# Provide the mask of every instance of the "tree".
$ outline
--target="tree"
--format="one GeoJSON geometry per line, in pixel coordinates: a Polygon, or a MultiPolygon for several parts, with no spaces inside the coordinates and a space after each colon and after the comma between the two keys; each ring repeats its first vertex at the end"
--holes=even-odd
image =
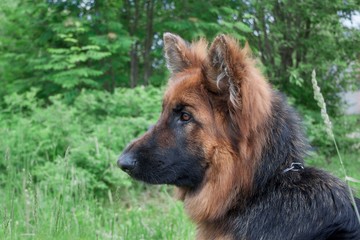
{"type": "Polygon", "coordinates": [[[266,67],[266,73],[271,81],[283,91],[295,98],[297,103],[304,105],[309,108],[315,108],[317,103],[308,100],[312,98],[310,77],[312,69],[316,69],[321,86],[326,99],[333,110],[339,106],[339,96],[335,93],[345,90],[356,80],[356,76],[349,73],[356,73],[356,68],[349,70],[351,66],[355,67],[358,58],[360,50],[360,40],[358,31],[347,28],[342,23],[342,19],[351,17],[354,12],[360,9],[359,1],[313,1],[309,0],[295,1],[290,0],[284,1],[272,0],[266,1],[252,0],[248,11],[253,17],[252,27],[254,31],[248,38],[257,43],[262,62],[266,67]]]}
{"type": "Polygon", "coordinates": [[[41,55],[49,40],[49,32],[43,27],[46,23],[42,18],[43,14],[46,10],[47,4],[35,0],[33,5],[23,4],[21,0],[5,0],[0,2],[0,79],[1,85],[0,92],[0,96],[4,96],[9,93],[26,91],[32,86],[34,86],[33,71],[33,67],[29,64],[28,60],[41,55]]]}
{"type": "Polygon", "coordinates": [[[145,4],[146,4],[146,35],[144,45],[144,85],[148,85],[149,83],[149,79],[151,75],[152,66],[151,51],[154,35],[153,27],[154,9],[154,1],[150,0],[147,0],[145,4]]]}
{"type": "Polygon", "coordinates": [[[126,64],[128,60],[127,53],[131,43],[127,33],[117,19],[119,13],[115,14],[107,9],[113,9],[111,4],[82,5],[75,1],[49,1],[45,3],[39,0],[31,3],[23,0],[19,0],[9,4],[5,2],[1,11],[3,17],[0,31],[4,34],[0,36],[1,43],[0,50],[0,67],[3,73],[0,79],[4,84],[3,95],[12,92],[22,92],[28,90],[31,86],[40,88],[39,96],[45,98],[54,94],[63,93],[73,98],[82,88],[104,88],[111,91],[118,86],[126,86],[127,77],[126,64]],[[106,19],[105,15],[110,17],[106,19]]]}
{"type": "Polygon", "coordinates": [[[360,10],[360,0],[341,1],[283,0],[251,0],[247,1],[233,0],[226,1],[214,0],[181,1],[169,0],[111,0],[75,1],[38,0],[30,2],[25,0],[5,0],[0,3],[0,65],[2,86],[0,93],[5,95],[11,92],[24,92],[34,86],[40,89],[39,96],[45,98],[58,93],[75,96],[81,89],[88,88],[104,89],[111,92],[117,87],[134,87],[138,85],[150,85],[159,86],[165,83],[167,74],[163,57],[162,36],[164,32],[174,32],[189,40],[205,37],[212,40],[217,34],[224,33],[230,34],[241,41],[242,46],[247,40],[256,57],[261,60],[265,72],[271,82],[300,104],[313,109],[317,105],[311,101],[312,93],[309,79],[313,67],[317,70],[319,83],[330,106],[339,106],[339,96],[335,93],[345,90],[354,82],[360,49],[360,34],[358,30],[345,27],[341,21],[360,10]]]}

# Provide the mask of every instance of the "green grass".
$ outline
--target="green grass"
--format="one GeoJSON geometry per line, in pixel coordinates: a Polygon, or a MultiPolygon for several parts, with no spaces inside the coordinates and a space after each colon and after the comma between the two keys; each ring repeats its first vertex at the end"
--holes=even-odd
{"type": "MultiPolygon", "coordinates": [[[[20,181],[9,181],[0,193],[1,202],[0,217],[0,239],[135,239],[194,239],[195,233],[195,228],[184,213],[182,204],[172,197],[171,188],[164,186],[151,186],[140,184],[135,185],[133,189],[126,192],[119,191],[114,194],[110,192],[103,198],[93,196],[80,189],[59,188],[59,192],[53,192],[50,187],[42,186],[33,183],[28,173],[24,171],[16,175],[21,177],[20,181]]],[[[335,156],[327,160],[323,157],[315,155],[308,159],[308,164],[327,170],[340,177],[342,173],[339,162],[335,156]]],[[[357,155],[345,154],[344,158],[346,167],[349,175],[355,178],[360,179],[360,162],[357,155]]],[[[359,193],[360,185],[355,183],[351,186],[359,193]]]]}
{"type": "Polygon", "coordinates": [[[124,202],[118,199],[108,200],[100,200],[94,197],[88,196],[77,197],[52,193],[48,193],[34,186],[24,184],[24,188],[13,190],[9,187],[1,193],[2,204],[0,214],[0,239],[135,239],[194,239],[194,227],[184,214],[181,203],[175,201],[169,195],[166,187],[153,187],[124,202]]]}
{"type": "MultiPolygon", "coordinates": [[[[321,155],[313,154],[308,158],[306,162],[307,164],[315,167],[320,168],[329,172],[343,180],[345,180],[344,177],[343,170],[337,155],[330,157],[326,157],[321,155]]],[[[354,151],[353,153],[348,153],[342,154],[343,162],[344,160],[344,165],[348,175],[349,176],[355,179],[360,180],[360,156],[358,151],[354,151]]],[[[360,183],[350,182],[350,185],[354,191],[355,196],[360,197],[360,183]]]]}

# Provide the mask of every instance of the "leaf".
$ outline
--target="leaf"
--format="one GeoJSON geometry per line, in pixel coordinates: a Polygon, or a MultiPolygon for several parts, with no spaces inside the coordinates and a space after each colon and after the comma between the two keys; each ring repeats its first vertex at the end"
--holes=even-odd
{"type": "Polygon", "coordinates": [[[252,31],[252,29],[247,25],[242,22],[238,21],[234,23],[234,27],[239,30],[246,33],[251,33],[252,31]]]}
{"type": "Polygon", "coordinates": [[[96,60],[100,60],[106,57],[111,56],[111,53],[109,52],[104,52],[92,51],[88,51],[86,54],[86,56],[90,59],[96,60]]]}
{"type": "Polygon", "coordinates": [[[100,47],[96,45],[89,45],[81,47],[82,50],[100,50],[100,47]]]}
{"type": "Polygon", "coordinates": [[[72,38],[66,37],[68,38],[64,38],[65,43],[66,42],[73,43],[75,44],[78,43],[78,40],[74,38],[72,38]]]}

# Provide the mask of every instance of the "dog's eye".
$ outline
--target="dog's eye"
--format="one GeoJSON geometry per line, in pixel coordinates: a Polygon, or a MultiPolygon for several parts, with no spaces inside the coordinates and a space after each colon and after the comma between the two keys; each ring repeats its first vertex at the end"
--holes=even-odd
{"type": "Polygon", "coordinates": [[[180,120],[184,122],[186,122],[190,120],[191,120],[191,115],[185,112],[182,112],[180,116],[180,120]]]}

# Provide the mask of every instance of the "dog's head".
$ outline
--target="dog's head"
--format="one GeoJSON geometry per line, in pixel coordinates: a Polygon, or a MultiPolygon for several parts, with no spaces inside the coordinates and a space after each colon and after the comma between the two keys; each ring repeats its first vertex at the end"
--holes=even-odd
{"type": "Polygon", "coordinates": [[[164,46],[167,65],[172,74],[169,81],[168,87],[164,95],[162,113],[157,123],[142,136],[131,143],[124,151],[118,161],[118,165],[131,176],[139,180],[155,184],[171,184],[179,187],[180,196],[189,207],[197,205],[197,209],[206,207],[202,212],[195,213],[194,219],[202,216],[218,215],[222,206],[214,206],[220,203],[226,207],[240,191],[245,192],[250,191],[256,162],[260,155],[262,143],[266,139],[258,132],[270,112],[270,91],[268,85],[254,65],[253,61],[248,56],[248,48],[240,49],[237,42],[232,38],[222,35],[218,36],[208,50],[207,43],[203,40],[189,44],[178,36],[166,32],[164,36],[164,46]]]}

